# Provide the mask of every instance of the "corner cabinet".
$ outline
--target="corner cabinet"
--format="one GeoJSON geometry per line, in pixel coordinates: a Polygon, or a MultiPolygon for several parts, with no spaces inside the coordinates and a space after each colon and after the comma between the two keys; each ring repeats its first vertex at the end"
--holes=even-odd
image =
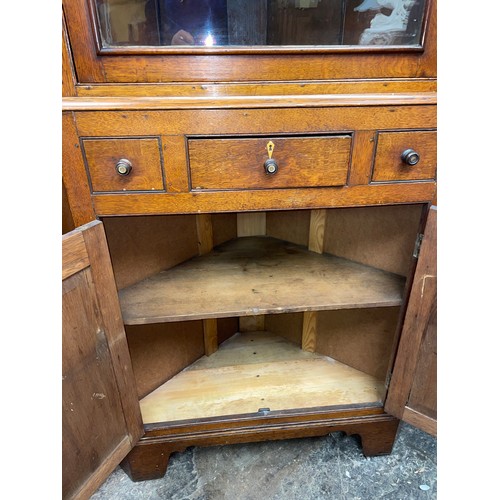
{"type": "Polygon", "coordinates": [[[70,231],[63,238],[63,422],[64,498],[87,498],[119,463],[134,481],[163,477],[171,454],[192,447],[322,435],[337,431],[360,435],[365,456],[391,453],[400,418],[436,434],[435,364],[436,360],[436,127],[435,2],[418,0],[402,2],[301,0],[245,2],[235,1],[63,0],[63,222],[70,231]]]}

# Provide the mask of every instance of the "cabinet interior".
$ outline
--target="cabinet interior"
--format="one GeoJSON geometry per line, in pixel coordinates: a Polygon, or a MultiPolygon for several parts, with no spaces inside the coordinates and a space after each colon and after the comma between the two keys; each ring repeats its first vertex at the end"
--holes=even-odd
{"type": "Polygon", "coordinates": [[[424,204],[311,210],[116,217],[103,218],[122,310],[144,424],[235,415],[351,405],[383,405],[388,377],[396,345],[401,311],[404,304],[406,277],[411,274],[413,252],[424,204]]]}

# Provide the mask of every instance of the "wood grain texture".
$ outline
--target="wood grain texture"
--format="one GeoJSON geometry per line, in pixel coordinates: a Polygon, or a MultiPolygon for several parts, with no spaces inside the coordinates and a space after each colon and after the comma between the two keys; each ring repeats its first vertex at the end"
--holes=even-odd
{"type": "Polygon", "coordinates": [[[62,271],[62,278],[63,280],[90,265],[85,242],[80,231],[76,233],[69,233],[63,237],[62,271]]]}
{"type": "Polygon", "coordinates": [[[401,181],[422,180],[432,180],[436,178],[437,160],[437,135],[436,131],[412,131],[402,132],[380,132],[378,135],[372,178],[373,182],[401,181]],[[408,149],[414,149],[420,156],[420,160],[416,165],[410,166],[404,163],[401,158],[401,154],[408,149]]]}
{"type": "Polygon", "coordinates": [[[348,184],[351,185],[361,185],[370,183],[373,165],[373,159],[375,148],[376,130],[356,130],[353,136],[353,143],[351,167],[348,184]]]}
{"type": "Polygon", "coordinates": [[[324,245],[324,240],[327,212],[325,208],[320,210],[311,210],[310,221],[309,237],[308,246],[309,251],[315,252],[320,254],[323,253],[324,245]]]}
{"type": "Polygon", "coordinates": [[[209,319],[204,319],[203,322],[204,337],[205,355],[209,356],[216,352],[218,348],[218,341],[217,322],[217,318],[211,318],[209,319]]]}
{"type": "Polygon", "coordinates": [[[252,109],[244,102],[238,109],[211,109],[206,103],[198,102],[200,109],[187,109],[179,104],[179,109],[166,110],[163,104],[160,110],[135,110],[74,112],[79,132],[82,136],[93,137],[174,135],[178,134],[210,136],[244,134],[242,135],[315,134],[348,133],[357,129],[362,124],[364,129],[414,129],[417,122],[420,128],[435,128],[437,121],[436,104],[404,105],[395,105],[385,98],[375,106],[364,106],[367,96],[357,97],[357,102],[344,106],[320,103],[319,107],[314,107],[315,98],[302,97],[300,102],[289,102],[286,106],[278,108],[270,108],[268,99],[263,98],[261,104],[263,109],[252,109]]]}
{"type": "Polygon", "coordinates": [[[83,139],[82,144],[91,183],[92,192],[135,191],[165,191],[161,154],[161,146],[158,138],[138,138],[128,139],[121,138],[117,139],[83,139]],[[127,175],[119,175],[115,168],[120,159],[127,159],[132,165],[132,171],[127,175]]]}
{"type": "Polygon", "coordinates": [[[407,407],[420,413],[427,415],[432,420],[437,421],[437,392],[435,389],[437,386],[437,297],[435,297],[429,315],[429,320],[424,332],[421,345],[411,392],[407,403],[407,407]]]}
{"type": "Polygon", "coordinates": [[[184,135],[163,135],[161,139],[163,146],[164,166],[166,178],[167,190],[169,193],[188,192],[190,188],[190,184],[186,159],[187,150],[186,145],[186,139],[184,135]]]}
{"type": "Polygon", "coordinates": [[[62,197],[61,195],[62,201],[62,222],[61,226],[63,235],[75,229],[75,226],[71,212],[71,209],[69,205],[69,200],[68,200],[66,187],[64,185],[64,181],[62,181],[62,197]]]}
{"type": "Polygon", "coordinates": [[[150,423],[256,412],[259,408],[268,407],[274,411],[278,410],[340,405],[344,404],[380,402],[383,391],[383,383],[332,359],[302,351],[284,339],[265,331],[243,334],[238,334],[222,344],[217,352],[209,357],[204,357],[141,400],[141,411],[145,422],[150,423]]]}
{"type": "Polygon", "coordinates": [[[92,226],[91,230],[84,231],[83,234],[89,257],[92,264],[92,278],[96,288],[103,291],[97,295],[99,308],[103,319],[103,327],[106,334],[108,344],[112,347],[110,353],[116,380],[120,393],[122,409],[132,443],[143,434],[142,422],[137,406],[137,393],[122,319],[120,313],[120,307],[116,285],[114,279],[113,271],[105,236],[103,223],[92,226]]]}
{"type": "Polygon", "coordinates": [[[317,312],[304,312],[302,336],[302,350],[309,352],[316,352],[317,338],[317,312]]]}
{"type": "Polygon", "coordinates": [[[143,433],[143,429],[128,351],[109,259],[105,245],[104,233],[101,222],[93,222],[63,237],[63,255],[70,253],[78,246],[81,253],[86,251],[89,267],[76,267],[70,262],[70,267],[63,271],[63,291],[62,370],[62,404],[63,460],[64,464],[62,492],[64,498],[88,498],[123,458],[143,433]]]}
{"type": "Polygon", "coordinates": [[[66,23],[63,14],[62,19],[62,97],[76,96],[76,77],[72,61],[71,49],[67,33],[66,23]]]}
{"type": "Polygon", "coordinates": [[[382,93],[378,94],[326,94],[270,95],[234,95],[226,96],[218,94],[213,96],[154,96],[132,95],[128,97],[115,96],[99,97],[64,97],[62,103],[62,111],[102,111],[125,110],[129,111],[142,110],[186,110],[209,109],[245,109],[304,108],[343,107],[365,107],[431,105],[437,105],[437,92],[401,92],[396,94],[382,93]]]}
{"type": "Polygon", "coordinates": [[[241,189],[328,186],[345,185],[349,166],[351,141],[350,136],[331,136],[302,138],[286,137],[267,137],[247,139],[192,139],[188,141],[191,184],[193,190],[212,189],[241,189]],[[265,160],[269,159],[266,146],[270,140],[275,144],[273,158],[278,163],[278,171],[272,175],[266,174],[264,167],[265,160]]]}
{"type": "Polygon", "coordinates": [[[268,96],[333,95],[366,94],[370,95],[383,93],[388,94],[435,94],[437,90],[437,83],[435,78],[401,78],[397,79],[386,79],[332,80],[297,82],[273,82],[269,81],[245,83],[223,82],[185,85],[181,83],[170,82],[128,85],[124,84],[101,84],[81,85],[76,88],[77,95],[81,98],[94,97],[109,97],[113,96],[130,97],[182,97],[239,96],[251,95],[256,96],[268,96]]]}
{"type": "MultiPolygon", "coordinates": [[[[431,207],[429,213],[413,283],[410,297],[393,370],[391,382],[385,406],[387,412],[396,416],[402,418],[407,407],[411,408],[408,403],[418,368],[420,353],[430,350],[422,343],[426,337],[426,332],[430,330],[431,339],[434,334],[436,309],[437,271],[436,247],[437,239],[437,211],[436,207],[431,207]]],[[[433,394],[437,389],[433,383],[425,388],[430,394],[425,398],[420,397],[420,401],[437,401],[433,394]]],[[[436,420],[437,409],[428,408],[426,413],[427,419],[436,420]]],[[[423,391],[420,386],[422,379],[417,381],[417,391],[423,391]]],[[[421,413],[424,408],[418,407],[417,412],[421,413]]],[[[433,363],[432,358],[423,361],[433,363]]],[[[435,424],[429,423],[431,427],[435,424]]]]}
{"type": "Polygon", "coordinates": [[[266,218],[267,214],[264,212],[251,212],[247,213],[237,213],[237,236],[240,237],[255,236],[266,235],[266,218]]]}
{"type": "Polygon", "coordinates": [[[162,272],[133,286],[121,290],[120,297],[125,324],[137,324],[190,319],[205,319],[217,317],[244,316],[271,313],[364,307],[386,307],[401,304],[404,281],[401,277],[335,257],[315,254],[295,245],[267,237],[249,237],[234,240],[218,247],[210,254],[190,260],[168,271],[162,272]]]}
{"type": "Polygon", "coordinates": [[[351,207],[371,205],[387,205],[407,203],[426,203],[433,199],[436,192],[436,182],[419,182],[417,183],[391,184],[374,184],[367,186],[358,186],[330,188],[307,188],[275,190],[259,190],[231,191],[191,193],[173,195],[156,193],[140,194],[128,193],[127,195],[115,194],[102,194],[92,198],[96,214],[101,216],[114,215],[130,215],[197,212],[220,212],[278,210],[335,207],[351,207]]]}
{"type": "Polygon", "coordinates": [[[91,198],[91,194],[86,171],[81,151],[78,133],[73,113],[66,112],[62,114],[62,167],[63,181],[65,186],[71,214],[75,226],[79,226],[90,222],[95,219],[95,215],[92,204],[91,198]]]}
{"type": "Polygon", "coordinates": [[[209,214],[196,214],[196,224],[198,243],[198,254],[203,255],[208,253],[213,250],[214,243],[212,223],[212,216],[209,214]]]}

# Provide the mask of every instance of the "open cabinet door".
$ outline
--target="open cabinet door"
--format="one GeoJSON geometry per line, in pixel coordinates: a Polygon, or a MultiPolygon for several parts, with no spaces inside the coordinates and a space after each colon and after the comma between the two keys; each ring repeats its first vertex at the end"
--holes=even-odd
{"type": "Polygon", "coordinates": [[[144,432],[135,384],[109,255],[102,223],[94,221],[63,236],[62,303],[63,307],[62,356],[62,498],[88,498],[100,485],[131,449],[144,432]]]}
{"type": "Polygon", "coordinates": [[[435,436],[437,432],[437,330],[436,326],[437,312],[437,261],[436,257],[437,229],[437,207],[431,207],[428,218],[417,264],[402,333],[399,344],[385,407],[385,411],[435,436]]]}

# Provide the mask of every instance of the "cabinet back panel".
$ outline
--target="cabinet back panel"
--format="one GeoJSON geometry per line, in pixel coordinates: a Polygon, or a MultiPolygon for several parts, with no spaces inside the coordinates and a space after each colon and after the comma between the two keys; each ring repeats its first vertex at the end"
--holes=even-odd
{"type": "Polygon", "coordinates": [[[351,310],[327,311],[321,311],[317,313],[317,326],[316,353],[326,355],[373,376],[379,380],[385,380],[387,372],[398,321],[399,313],[399,307],[391,307],[389,308],[375,308],[351,310]]]}
{"type": "Polygon", "coordinates": [[[404,276],[408,273],[419,227],[422,210],[422,205],[400,205],[394,206],[328,209],[325,232],[324,252],[365,264],[373,267],[404,276]]]}
{"type": "MultiPolygon", "coordinates": [[[[127,337],[135,378],[140,399],[171,378],[205,354],[203,334],[203,321],[198,321],[143,325],[131,325],[126,327],[127,337]]],[[[217,320],[218,344],[222,343],[237,332],[238,328],[237,318],[226,318],[217,320]]]]}
{"type": "Polygon", "coordinates": [[[296,211],[286,211],[268,212],[266,220],[267,228],[267,235],[297,244],[307,246],[309,239],[310,210],[300,210],[296,211]]]}
{"type": "Polygon", "coordinates": [[[303,313],[289,313],[285,314],[281,314],[265,315],[265,329],[286,339],[301,347],[302,339],[303,313]]]}
{"type": "Polygon", "coordinates": [[[161,271],[175,266],[186,260],[198,255],[198,248],[195,216],[182,215],[170,216],[144,216],[103,219],[114,272],[118,290],[136,283],[161,271]]]}

